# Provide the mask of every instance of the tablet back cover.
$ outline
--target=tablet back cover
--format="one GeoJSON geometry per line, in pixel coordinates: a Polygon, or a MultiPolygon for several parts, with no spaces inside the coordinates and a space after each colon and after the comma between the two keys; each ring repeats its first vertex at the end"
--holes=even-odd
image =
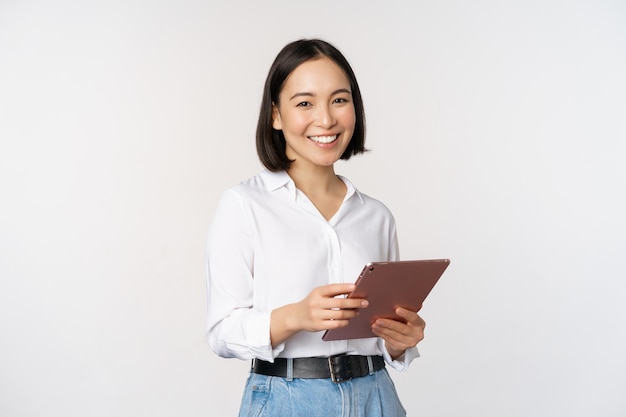
{"type": "Polygon", "coordinates": [[[418,311],[428,295],[449,264],[449,259],[436,259],[434,260],[423,260],[384,262],[374,262],[366,265],[357,280],[355,289],[348,297],[353,298],[366,298],[369,302],[369,307],[360,310],[359,315],[351,319],[346,327],[326,331],[323,336],[324,341],[376,337],[371,330],[372,323],[378,318],[389,318],[401,320],[395,313],[396,307],[403,307],[413,311],[418,311]]]}

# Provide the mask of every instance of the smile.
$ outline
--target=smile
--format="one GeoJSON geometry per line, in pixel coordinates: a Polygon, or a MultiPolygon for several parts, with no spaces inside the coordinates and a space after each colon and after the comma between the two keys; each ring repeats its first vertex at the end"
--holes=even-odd
{"type": "Polygon", "coordinates": [[[337,139],[338,135],[333,135],[331,136],[309,136],[308,138],[313,141],[319,143],[326,144],[334,142],[337,139]]]}

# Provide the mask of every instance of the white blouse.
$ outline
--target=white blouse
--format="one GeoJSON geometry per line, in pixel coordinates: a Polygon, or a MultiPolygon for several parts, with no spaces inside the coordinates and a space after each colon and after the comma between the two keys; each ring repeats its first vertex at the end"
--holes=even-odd
{"type": "Polygon", "coordinates": [[[399,256],[394,218],[388,208],[379,201],[357,191],[346,178],[340,177],[347,186],[347,193],[340,208],[330,221],[326,221],[309,199],[299,190],[286,172],[275,173],[265,171],[226,191],[219,202],[208,236],[207,257],[208,323],[207,337],[212,350],[220,356],[244,359],[257,358],[272,362],[275,357],[288,358],[326,356],[343,353],[365,355],[383,355],[387,363],[398,370],[406,369],[412,360],[419,355],[416,348],[409,349],[400,359],[393,361],[384,347],[384,340],[377,338],[336,341],[322,341],[322,332],[300,332],[272,349],[270,339],[270,314],[273,309],[303,300],[313,288],[331,283],[354,282],[367,262],[397,260],[399,256]]]}

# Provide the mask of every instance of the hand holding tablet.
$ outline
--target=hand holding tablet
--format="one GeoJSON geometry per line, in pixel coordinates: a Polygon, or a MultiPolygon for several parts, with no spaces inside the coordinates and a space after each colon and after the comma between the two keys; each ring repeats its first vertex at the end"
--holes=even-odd
{"type": "Polygon", "coordinates": [[[388,318],[400,321],[404,320],[395,313],[396,307],[402,307],[412,311],[418,311],[429,293],[450,263],[448,259],[431,260],[398,261],[392,262],[376,262],[370,263],[365,266],[356,282],[356,286],[353,292],[348,295],[349,298],[363,298],[368,300],[370,306],[361,310],[358,315],[350,320],[347,326],[326,331],[323,336],[324,341],[377,337],[372,332],[371,326],[377,318],[388,318]]]}

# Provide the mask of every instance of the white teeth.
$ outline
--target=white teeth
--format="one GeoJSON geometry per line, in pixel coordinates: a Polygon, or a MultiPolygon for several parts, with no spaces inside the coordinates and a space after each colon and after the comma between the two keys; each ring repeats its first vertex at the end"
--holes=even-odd
{"type": "Polygon", "coordinates": [[[333,135],[331,136],[310,136],[309,139],[319,143],[323,143],[325,144],[333,142],[337,137],[339,135],[333,135]]]}

